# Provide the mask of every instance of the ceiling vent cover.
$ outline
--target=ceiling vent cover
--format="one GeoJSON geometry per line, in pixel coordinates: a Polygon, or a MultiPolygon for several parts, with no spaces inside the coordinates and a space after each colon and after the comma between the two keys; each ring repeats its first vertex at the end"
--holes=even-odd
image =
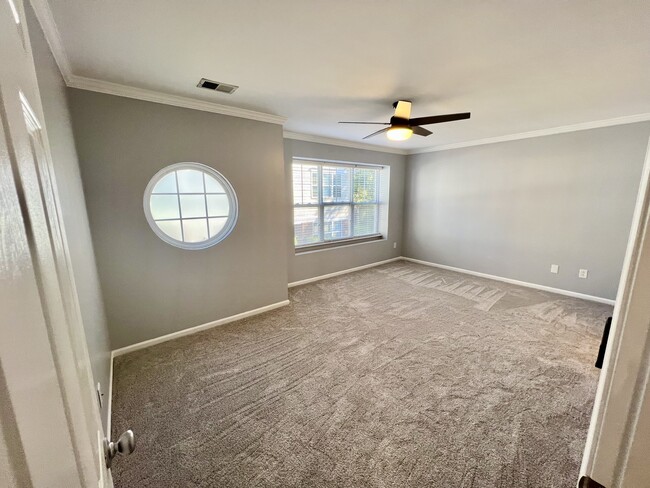
{"type": "Polygon", "coordinates": [[[211,80],[205,79],[207,78],[202,78],[196,86],[199,87],[211,90],[228,94],[232,94],[239,86],[231,85],[211,80]]]}

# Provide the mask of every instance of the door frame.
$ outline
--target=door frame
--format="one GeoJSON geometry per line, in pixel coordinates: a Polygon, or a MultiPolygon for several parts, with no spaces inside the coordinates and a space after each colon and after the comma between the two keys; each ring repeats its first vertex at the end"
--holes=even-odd
{"type": "Polygon", "coordinates": [[[586,476],[608,488],[647,486],[650,482],[650,470],[643,461],[647,455],[650,435],[650,308],[650,143],[649,139],[644,164],[613,316],[610,334],[598,386],[579,477],[586,476]]]}

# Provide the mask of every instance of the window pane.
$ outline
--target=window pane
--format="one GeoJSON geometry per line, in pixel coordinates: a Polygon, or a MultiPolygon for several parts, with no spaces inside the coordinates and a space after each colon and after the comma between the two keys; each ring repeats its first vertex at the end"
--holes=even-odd
{"type": "Polygon", "coordinates": [[[319,213],[318,208],[294,208],[294,225],[295,245],[299,246],[302,245],[316,243],[320,241],[319,230],[319,213]]]}
{"type": "Polygon", "coordinates": [[[150,199],[150,206],[151,214],[154,220],[163,219],[175,219],[180,218],[178,206],[178,196],[174,195],[152,195],[150,199]]]}
{"type": "Polygon", "coordinates": [[[204,193],[203,178],[203,172],[198,170],[191,169],[177,170],[179,191],[181,193],[204,193]]]}
{"type": "Polygon", "coordinates": [[[209,229],[210,237],[212,237],[219,233],[222,229],[226,223],[227,219],[226,217],[222,218],[212,218],[208,219],[209,221],[209,229]]]}
{"type": "Polygon", "coordinates": [[[207,219],[196,219],[194,220],[184,220],[182,221],[184,237],[184,242],[201,242],[207,240],[208,236],[207,219]]]}
{"type": "Polygon", "coordinates": [[[176,172],[173,171],[162,178],[158,182],[153,189],[151,193],[177,193],[176,176],[176,172]]]}
{"type": "Polygon", "coordinates": [[[171,221],[158,221],[157,226],[166,234],[172,238],[182,242],[181,224],[181,220],[173,220],[171,221]]]}
{"type": "Polygon", "coordinates": [[[298,163],[294,163],[292,176],[294,204],[314,204],[318,203],[318,166],[312,164],[298,163]]]}
{"type": "Polygon", "coordinates": [[[227,216],[229,213],[229,203],[228,198],[225,194],[223,195],[207,195],[208,215],[211,216],[227,216]]]}
{"type": "Polygon", "coordinates": [[[378,202],[377,188],[378,184],[379,170],[375,169],[355,168],[354,173],[354,202],[378,202]]]}
{"type": "Polygon", "coordinates": [[[360,236],[379,234],[378,212],[380,200],[380,168],[374,166],[356,167],[352,164],[316,162],[312,163],[299,160],[295,160],[292,167],[293,171],[294,214],[295,226],[294,230],[296,246],[328,241],[333,241],[360,236]]]}
{"type": "Polygon", "coordinates": [[[180,195],[180,199],[182,215],[183,218],[198,217],[206,217],[205,199],[203,195],[180,195]]]}
{"type": "Polygon", "coordinates": [[[368,205],[355,205],[354,210],[354,236],[363,236],[378,233],[377,212],[377,204],[370,204],[368,205]]]}
{"type": "Polygon", "coordinates": [[[334,206],[326,206],[324,209],[324,240],[330,240],[351,237],[351,209],[350,205],[338,205],[334,206]]]}
{"type": "Polygon", "coordinates": [[[350,184],[351,168],[347,168],[338,166],[323,166],[322,171],[322,180],[323,202],[350,202],[350,184]]]}
{"type": "Polygon", "coordinates": [[[221,184],[216,180],[208,174],[204,174],[205,180],[205,188],[207,193],[225,193],[225,190],[221,184]]]}
{"type": "Polygon", "coordinates": [[[234,227],[237,217],[237,201],[233,190],[228,182],[219,172],[199,163],[177,163],[156,174],[149,183],[145,195],[145,215],[149,224],[163,241],[184,249],[202,249],[215,244],[227,237],[234,227]]]}

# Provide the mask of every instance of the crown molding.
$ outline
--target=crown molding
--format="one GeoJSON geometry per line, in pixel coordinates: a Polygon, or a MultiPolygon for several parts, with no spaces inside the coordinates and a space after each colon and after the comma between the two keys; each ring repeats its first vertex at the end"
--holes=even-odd
{"type": "Polygon", "coordinates": [[[435,146],[424,148],[413,149],[408,152],[409,155],[443,151],[496,143],[512,141],[545,136],[586,130],[641,122],[650,121],[650,112],[633,115],[601,120],[556,127],[520,133],[455,143],[435,146]]]}
{"type": "Polygon", "coordinates": [[[395,154],[404,155],[409,154],[408,150],[362,143],[340,139],[321,136],[311,134],[307,134],[288,131],[284,131],[283,134],[284,138],[301,141],[325,144],[343,147],[395,154]]]}
{"type": "MultiPolygon", "coordinates": [[[[287,119],[280,116],[185,97],[74,75],[64,48],[59,30],[55,22],[47,0],[29,0],[44,33],[46,39],[67,86],[75,88],[193,109],[276,124],[283,125],[287,119]]],[[[403,155],[411,155],[450,150],[538,137],[640,122],[650,121],[650,112],[633,115],[562,126],[526,132],[433,146],[423,148],[403,149],[381,146],[315,135],[284,131],[284,137],[289,139],[403,155]]]]}
{"type": "Polygon", "coordinates": [[[412,155],[443,151],[463,148],[546,136],[592,129],[650,121],[650,112],[632,115],[600,120],[519,133],[441,145],[427,147],[423,148],[401,149],[378,146],[339,139],[324,137],[316,135],[284,131],[284,137],[290,139],[362,149],[405,155],[412,155]]]}
{"type": "Polygon", "coordinates": [[[66,53],[63,47],[62,39],[47,0],[30,0],[33,10],[42,29],[47,42],[66,84],[68,84],[69,80],[73,77],[71,67],[66,53]]]}
{"type": "Polygon", "coordinates": [[[124,97],[169,105],[214,113],[264,122],[281,125],[286,122],[286,118],[280,116],[244,109],[186,97],[168,94],[162,92],[105,81],[72,75],[67,83],[68,87],[124,97]]]}
{"type": "Polygon", "coordinates": [[[195,99],[187,97],[172,95],[156,91],[145,89],[74,75],[68,58],[63,46],[62,39],[47,0],[29,0],[44,33],[45,37],[67,86],[85,90],[176,106],[264,122],[282,125],[286,122],[286,118],[279,116],[195,99]]]}

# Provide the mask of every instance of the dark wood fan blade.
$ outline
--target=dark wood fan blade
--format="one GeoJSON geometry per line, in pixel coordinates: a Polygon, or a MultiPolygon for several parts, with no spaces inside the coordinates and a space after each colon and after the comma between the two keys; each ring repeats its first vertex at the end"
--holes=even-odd
{"type": "Polygon", "coordinates": [[[363,139],[367,139],[380,134],[386,132],[390,129],[390,127],[386,127],[386,128],[381,129],[363,138],[363,139]]]}
{"type": "Polygon", "coordinates": [[[416,126],[412,126],[413,133],[422,136],[428,136],[432,134],[432,132],[422,127],[416,126]]]}
{"type": "Polygon", "coordinates": [[[456,114],[451,114],[431,116],[426,117],[414,118],[409,120],[409,124],[412,126],[418,126],[425,125],[448,122],[459,120],[468,119],[470,118],[470,113],[458,113],[456,114]]]}
{"type": "Polygon", "coordinates": [[[376,125],[390,125],[390,123],[370,122],[361,122],[351,121],[353,122],[345,121],[340,121],[339,124],[364,124],[371,125],[369,124],[376,125]]]}

